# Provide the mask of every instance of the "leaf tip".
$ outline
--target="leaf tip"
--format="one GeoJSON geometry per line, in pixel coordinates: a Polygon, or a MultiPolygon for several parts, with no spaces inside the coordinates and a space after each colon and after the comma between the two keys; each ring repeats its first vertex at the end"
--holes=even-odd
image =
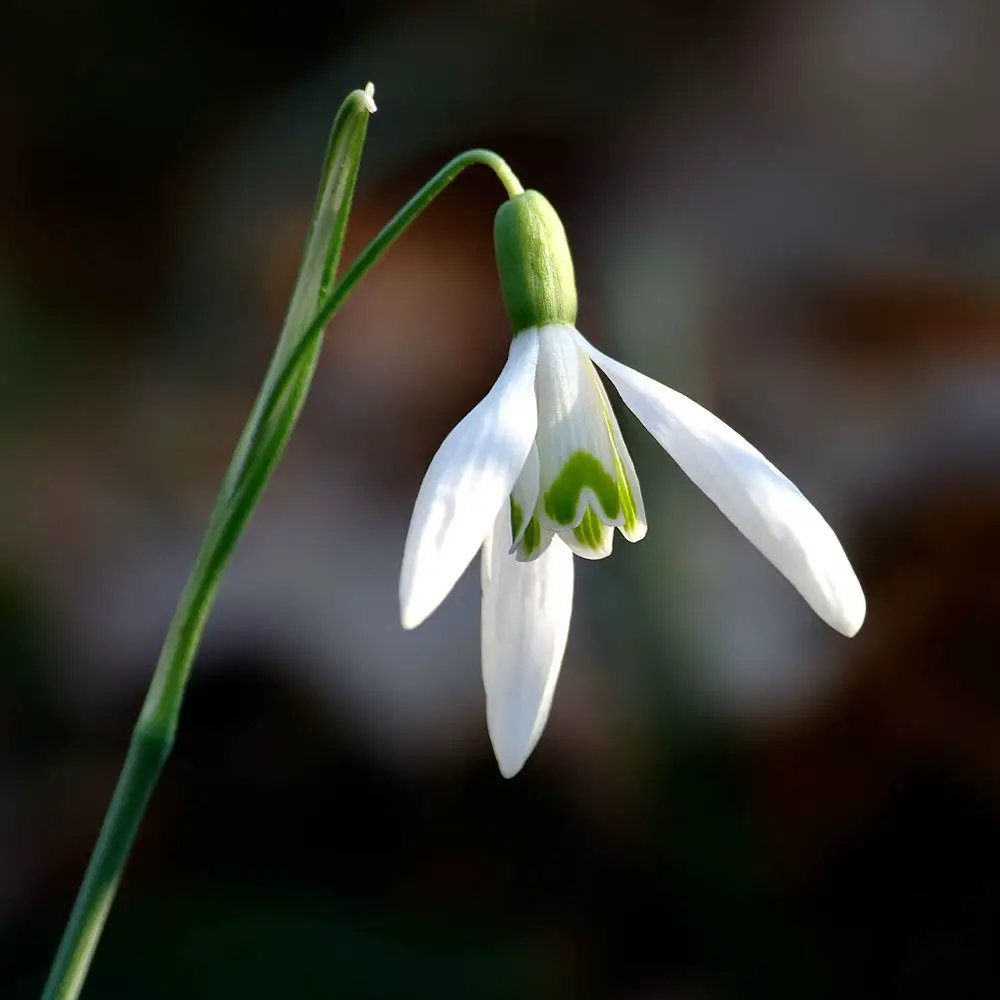
{"type": "Polygon", "coordinates": [[[374,84],[369,81],[366,85],[363,92],[365,109],[370,113],[376,112],[377,108],[374,99],[374,84]]]}

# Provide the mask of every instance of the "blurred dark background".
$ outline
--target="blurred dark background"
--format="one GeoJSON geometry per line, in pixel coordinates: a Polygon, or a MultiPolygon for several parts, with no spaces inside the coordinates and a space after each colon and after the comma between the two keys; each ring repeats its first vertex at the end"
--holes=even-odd
{"type": "Polygon", "coordinates": [[[285,313],[331,120],[345,93],[373,79],[377,97],[347,242],[349,258],[448,157],[470,145],[491,145],[560,209],[576,254],[583,332],[606,350],[708,404],[790,474],[839,532],[869,596],[868,623],[852,642],[829,631],[625,413],[622,418],[647,499],[649,538],[579,570],[570,647],[548,729],[523,774],[505,783],[490,755],[479,672],[477,570],[418,632],[400,630],[395,590],[406,524],[424,467],[445,434],[492,383],[508,345],[491,246],[492,216],[504,192],[487,170],[464,174],[382,261],[335,319],[303,421],[228,574],[191,686],[177,748],[157,792],[94,967],[86,997],[507,997],[699,1000],[766,998],[1000,996],[1000,137],[1000,6],[993,0],[715,0],[467,3],[148,0],[6,0],[0,51],[0,997],[37,997],[108,800],[174,603],[285,313]]]}

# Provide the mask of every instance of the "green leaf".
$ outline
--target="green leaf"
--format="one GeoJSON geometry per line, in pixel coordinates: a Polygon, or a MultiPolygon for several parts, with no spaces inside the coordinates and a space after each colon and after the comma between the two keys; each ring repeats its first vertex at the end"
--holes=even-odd
{"type": "Polygon", "coordinates": [[[313,317],[318,305],[331,289],[338,264],[345,234],[369,116],[374,109],[372,98],[373,89],[370,84],[365,91],[356,90],[348,96],[337,115],[331,132],[312,218],[295,287],[290,303],[279,347],[292,347],[305,331],[313,317]]]}
{"type": "Polygon", "coordinates": [[[283,364],[299,343],[334,282],[345,235],[370,114],[374,111],[373,89],[370,83],[366,89],[352,91],[339,110],[331,131],[314,208],[294,289],[278,345],[245,430],[237,447],[221,498],[228,503],[247,479],[251,468],[255,473],[252,480],[259,485],[250,499],[252,507],[273,470],[289,438],[305,399],[322,345],[322,337],[317,338],[298,364],[295,377],[262,427],[261,416],[283,364]]]}
{"type": "Polygon", "coordinates": [[[295,349],[317,317],[320,299],[334,279],[348,219],[369,116],[374,107],[369,90],[352,92],[339,110],[332,131],[315,208],[288,316],[271,364],[228,471],[199,554],[172,621],[109,809],[45,986],[43,1000],[75,1000],[81,990],[150,794],[173,744],[184,691],[198,645],[227,562],[288,440],[306,395],[321,345],[319,335],[305,345],[275,407],[273,396],[290,351],[295,349]]]}

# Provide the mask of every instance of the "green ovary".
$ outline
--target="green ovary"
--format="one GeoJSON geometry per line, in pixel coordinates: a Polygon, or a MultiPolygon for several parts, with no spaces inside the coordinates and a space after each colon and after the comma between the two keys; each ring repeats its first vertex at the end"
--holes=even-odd
{"type": "MultiPolygon", "coordinates": [[[[582,450],[572,454],[544,496],[544,508],[547,515],[556,523],[567,526],[574,522],[582,490],[587,487],[594,493],[602,509],[603,514],[610,519],[616,519],[622,509],[620,497],[619,483],[624,481],[619,460],[617,481],[609,475],[596,457],[582,450]]],[[[634,524],[635,512],[634,501],[629,503],[634,524]]],[[[629,515],[629,509],[625,508],[626,520],[629,515]]]]}

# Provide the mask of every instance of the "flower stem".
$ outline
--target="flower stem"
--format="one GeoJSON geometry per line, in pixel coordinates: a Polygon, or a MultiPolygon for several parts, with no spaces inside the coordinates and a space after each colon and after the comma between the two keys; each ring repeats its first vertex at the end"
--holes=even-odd
{"type": "Polygon", "coordinates": [[[49,975],[43,995],[44,1000],[68,1000],[79,996],[149,799],[174,742],[185,684],[227,561],[244,526],[230,517],[219,531],[210,530],[170,626],[154,675],[133,733],[119,780],[49,975]]]}
{"type": "MultiPolygon", "coordinates": [[[[257,503],[290,434],[303,401],[324,328],[358,282],[433,199],[467,167],[478,163],[493,169],[511,197],[522,193],[521,185],[505,161],[489,150],[473,149],[454,158],[413,196],[363,251],[331,293],[322,299],[314,316],[289,349],[284,334],[213,511],[201,547],[171,623],[131,740],[123,768],[42,995],[42,1000],[75,1000],[80,994],[147,804],[174,743],[187,680],[227,563],[257,503]]],[[[353,175],[348,182],[348,209],[353,187],[353,175]]]]}
{"type": "Polygon", "coordinates": [[[261,415],[260,426],[264,425],[280,398],[293,380],[299,364],[322,333],[330,320],[356,285],[428,205],[465,169],[474,165],[483,165],[491,168],[503,184],[511,198],[523,193],[523,187],[507,163],[493,151],[478,148],[463,152],[452,159],[407,202],[359,255],[328,297],[320,303],[314,318],[293,350],[289,352],[273,383],[274,390],[261,415]]]}

